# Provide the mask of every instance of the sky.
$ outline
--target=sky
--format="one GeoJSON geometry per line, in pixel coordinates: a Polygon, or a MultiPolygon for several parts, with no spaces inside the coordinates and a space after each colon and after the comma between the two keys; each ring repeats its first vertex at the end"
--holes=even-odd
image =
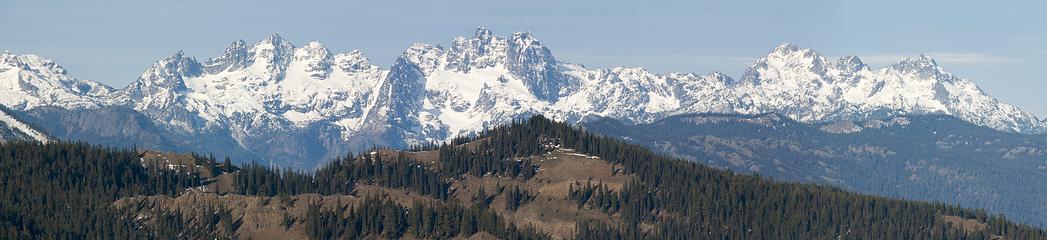
{"type": "Polygon", "coordinates": [[[591,67],[641,66],[656,72],[723,72],[736,78],[756,59],[786,41],[833,58],[855,54],[875,68],[925,53],[955,75],[974,81],[987,93],[1042,117],[1047,117],[1047,82],[1044,75],[1047,58],[1047,1],[805,1],[651,1],[534,0],[522,1],[415,1],[393,0],[346,1],[278,1],[256,0],[208,1],[76,1],[2,0],[0,6],[0,49],[20,54],[34,54],[55,60],[77,78],[99,81],[117,88],[125,87],[154,62],[179,50],[203,60],[218,55],[233,41],[240,39],[253,43],[275,32],[299,46],[314,40],[325,44],[335,53],[360,49],[377,65],[388,66],[413,42],[448,45],[455,36],[471,36],[476,26],[484,26],[503,36],[519,30],[533,33],[560,61],[578,63],[591,67]]]}

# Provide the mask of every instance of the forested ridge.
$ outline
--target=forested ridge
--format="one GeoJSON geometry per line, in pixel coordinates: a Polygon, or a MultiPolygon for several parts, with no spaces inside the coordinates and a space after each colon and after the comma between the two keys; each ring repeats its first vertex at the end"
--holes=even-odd
{"type": "Polygon", "coordinates": [[[197,175],[144,168],[132,150],[99,147],[81,143],[55,143],[47,144],[17,142],[0,144],[0,207],[0,239],[13,239],[45,238],[49,239],[114,238],[146,238],[149,234],[137,230],[135,224],[120,210],[108,206],[120,196],[164,194],[174,195],[202,181],[197,175]]]}
{"type": "Polygon", "coordinates": [[[232,189],[214,190],[220,178],[174,168],[145,167],[135,149],[113,149],[81,143],[8,143],[0,145],[0,239],[54,238],[59,239],[137,239],[236,238],[235,233],[242,223],[226,206],[203,206],[206,217],[189,216],[182,212],[113,206],[113,202],[125,197],[157,195],[178,196],[197,191],[212,191],[216,194],[284,198],[305,194],[358,196],[356,189],[363,185],[409,191],[433,200],[403,204],[381,196],[359,196],[354,204],[310,205],[302,217],[285,216],[283,228],[301,229],[309,238],[320,239],[375,237],[448,238],[482,233],[502,239],[542,239],[554,237],[499,213],[516,210],[544,196],[517,185],[474,191],[466,201],[452,197],[461,190],[454,183],[468,179],[496,177],[502,179],[529,180],[544,170],[534,157],[562,148],[593,156],[614,165],[612,174],[636,176],[621,188],[611,188],[598,181],[576,182],[563,192],[572,208],[591,209],[617,220],[611,221],[580,219],[574,223],[573,239],[817,239],[838,238],[861,239],[987,239],[995,236],[1010,239],[1047,239],[1045,231],[1011,222],[1000,216],[991,216],[982,211],[932,203],[896,200],[858,194],[829,187],[775,182],[754,176],[740,175],[669,157],[538,116],[488,130],[476,137],[457,139],[445,145],[418,147],[414,151],[436,154],[432,164],[423,163],[403,151],[391,156],[369,152],[347,155],[311,172],[284,170],[252,163],[236,166],[218,162],[212,157],[197,156],[197,163],[215,176],[227,176],[232,189]],[[975,220],[985,227],[965,228],[943,219],[947,217],[975,220]],[[494,196],[501,196],[505,203],[498,209],[489,204],[494,196]],[[144,214],[152,216],[151,221],[137,219],[144,214]]]}

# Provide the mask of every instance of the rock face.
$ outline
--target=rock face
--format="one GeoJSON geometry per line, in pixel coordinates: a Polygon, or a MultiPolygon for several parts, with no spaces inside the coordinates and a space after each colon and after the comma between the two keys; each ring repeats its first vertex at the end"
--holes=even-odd
{"type": "Polygon", "coordinates": [[[926,56],[904,60],[880,69],[871,69],[854,56],[832,61],[808,49],[785,43],[755,62],[738,81],[720,73],[703,74],[683,73],[655,74],[641,68],[588,69],[581,65],[557,61],[550,50],[530,33],[518,32],[502,37],[480,27],[473,36],[456,38],[448,46],[413,44],[388,69],[372,64],[361,52],[333,53],[320,43],[310,42],[300,48],[276,34],[255,43],[234,41],[222,55],[201,62],[180,52],[158,61],[127,87],[118,90],[90,81],[75,79],[51,61],[30,55],[0,54],[0,93],[5,94],[0,103],[26,115],[37,125],[46,125],[61,139],[93,139],[98,136],[111,143],[154,145],[160,149],[206,152],[297,167],[311,167],[324,159],[376,145],[396,147],[442,141],[539,113],[560,121],[581,122],[597,117],[609,117],[628,123],[650,123],[673,115],[693,113],[731,113],[752,114],[774,112],[802,122],[855,121],[904,115],[937,114],[951,115],[974,124],[1000,130],[1024,133],[1043,132],[1045,124],[1033,115],[988,96],[971,82],[951,75],[926,56]],[[96,109],[122,113],[103,122],[87,116],[96,109]],[[55,117],[68,121],[60,126],[44,122],[55,117]]]}

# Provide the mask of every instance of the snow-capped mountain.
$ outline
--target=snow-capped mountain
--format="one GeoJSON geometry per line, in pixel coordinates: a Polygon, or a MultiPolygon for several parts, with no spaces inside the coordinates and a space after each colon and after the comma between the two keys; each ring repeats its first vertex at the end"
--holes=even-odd
{"type": "Polygon", "coordinates": [[[813,122],[837,120],[856,120],[888,117],[893,115],[942,114],[951,115],[978,125],[986,126],[999,130],[1028,133],[1042,132],[1045,126],[1034,116],[1011,105],[1000,102],[984,93],[971,81],[959,78],[947,72],[930,57],[922,55],[914,59],[907,58],[881,69],[871,69],[855,56],[848,56],[833,62],[809,49],[803,49],[791,44],[783,44],[751,66],[734,88],[742,103],[736,110],[741,113],[754,113],[777,112],[803,122],[813,122]]]}
{"type": "Polygon", "coordinates": [[[3,50],[0,54],[0,97],[0,104],[16,110],[24,110],[38,107],[55,105],[70,108],[79,108],[98,107],[113,92],[112,88],[96,82],[76,79],[68,74],[66,70],[51,60],[34,55],[16,55],[3,50]]]}
{"type": "Polygon", "coordinates": [[[135,109],[166,124],[179,127],[188,132],[214,128],[234,127],[246,134],[303,127],[318,122],[334,123],[349,130],[360,122],[373,89],[388,72],[373,65],[358,51],[333,55],[320,43],[312,42],[299,49],[275,34],[257,43],[249,46],[242,41],[233,42],[223,55],[200,63],[180,52],[158,61],[136,81],[114,94],[116,102],[132,105],[135,109]]]}
{"type": "Polygon", "coordinates": [[[879,69],[871,69],[854,55],[833,61],[811,50],[785,43],[755,62],[738,81],[720,73],[703,74],[683,73],[656,74],[641,68],[588,69],[582,65],[557,61],[550,50],[530,33],[518,32],[503,37],[480,27],[473,36],[455,38],[449,45],[412,44],[388,69],[373,64],[359,51],[332,53],[323,44],[311,42],[299,47],[275,34],[253,44],[235,40],[222,55],[200,62],[180,51],[155,63],[125,89],[116,90],[94,82],[74,79],[53,62],[29,55],[20,57],[5,52],[0,63],[0,90],[6,96],[1,103],[21,112],[45,106],[72,109],[111,107],[129,108],[151,120],[150,125],[131,121],[136,126],[156,125],[166,135],[206,136],[195,143],[230,142],[262,159],[285,159],[290,162],[313,161],[376,145],[399,146],[445,140],[539,113],[561,121],[580,122],[593,117],[609,117],[629,123],[648,123],[674,115],[689,113],[779,113],[803,122],[854,120],[916,114],[949,114],[975,124],[1001,130],[1026,133],[1043,132],[1045,124],[1031,114],[990,97],[971,82],[951,75],[926,56],[910,59],[879,69]],[[306,151],[294,151],[293,146],[313,146],[306,151]]]}

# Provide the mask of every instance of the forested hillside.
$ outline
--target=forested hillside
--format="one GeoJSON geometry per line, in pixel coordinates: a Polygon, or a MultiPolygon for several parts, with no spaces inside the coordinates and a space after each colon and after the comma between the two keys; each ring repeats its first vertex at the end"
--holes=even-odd
{"type": "Polygon", "coordinates": [[[311,172],[287,171],[255,164],[232,166],[228,160],[196,155],[161,154],[131,149],[114,149],[75,143],[7,143],[0,146],[0,239],[48,238],[159,239],[238,238],[426,238],[439,239],[459,237],[518,239],[574,238],[579,239],[822,239],[986,239],[997,236],[1009,239],[1047,239],[1045,231],[1011,222],[1000,216],[991,216],[982,211],[931,203],[895,200],[857,194],[833,188],[770,181],[759,177],[740,175],[665,156],[609,138],[602,137],[540,117],[488,130],[476,138],[458,139],[444,145],[419,147],[402,151],[379,149],[334,159],[324,167],[311,172]]]}
{"type": "Polygon", "coordinates": [[[684,158],[718,168],[728,169],[736,173],[755,174],[778,180],[838,186],[845,189],[873,195],[928,201],[936,201],[986,210],[990,213],[1007,215],[1009,219],[1038,226],[1047,226],[1047,184],[1013,184],[1025,182],[1047,182],[1047,135],[1031,135],[1003,132],[974,125],[950,116],[904,116],[860,122],[840,122],[815,125],[797,122],[776,114],[747,115],[715,114],[691,114],[671,117],[651,124],[625,124],[608,118],[583,124],[586,130],[646,147],[654,151],[684,158]]]}

